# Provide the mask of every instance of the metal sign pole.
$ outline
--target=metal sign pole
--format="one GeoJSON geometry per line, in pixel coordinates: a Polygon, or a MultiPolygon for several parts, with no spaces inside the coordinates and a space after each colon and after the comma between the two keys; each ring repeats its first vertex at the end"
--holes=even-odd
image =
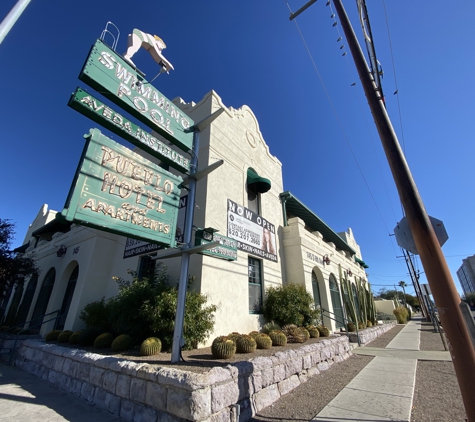
{"type": "Polygon", "coordinates": [[[0,25],[0,45],[3,40],[21,15],[30,2],[32,0],[18,0],[18,1],[0,25]]]}

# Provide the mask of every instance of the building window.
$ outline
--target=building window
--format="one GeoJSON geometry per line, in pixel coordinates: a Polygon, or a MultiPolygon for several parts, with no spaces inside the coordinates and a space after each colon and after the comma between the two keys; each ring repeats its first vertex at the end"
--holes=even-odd
{"type": "Polygon", "coordinates": [[[257,190],[255,185],[249,185],[248,183],[247,188],[248,203],[247,208],[250,210],[259,215],[260,213],[260,194],[257,190]]]}
{"type": "Polygon", "coordinates": [[[55,280],[56,272],[54,268],[51,268],[48,272],[41,287],[35,306],[32,317],[32,323],[31,328],[35,325],[41,324],[42,318],[46,313],[49,301],[53,288],[55,280]]]}
{"type": "Polygon", "coordinates": [[[155,275],[155,272],[156,260],[153,260],[151,255],[148,255],[140,257],[138,273],[138,277],[140,280],[144,278],[153,279],[155,275]]]}
{"type": "Polygon", "coordinates": [[[317,309],[321,309],[321,297],[319,288],[318,281],[316,274],[312,270],[312,287],[315,306],[317,309]]]}
{"type": "Polygon", "coordinates": [[[63,330],[65,325],[66,320],[72,300],[77,282],[78,278],[79,270],[79,266],[76,266],[69,278],[65,293],[64,295],[60,313],[60,317],[56,320],[55,329],[59,330],[63,330]]]}
{"type": "Polygon", "coordinates": [[[262,261],[251,257],[248,257],[248,269],[249,273],[248,277],[249,281],[249,313],[260,313],[262,308],[262,261]]]}

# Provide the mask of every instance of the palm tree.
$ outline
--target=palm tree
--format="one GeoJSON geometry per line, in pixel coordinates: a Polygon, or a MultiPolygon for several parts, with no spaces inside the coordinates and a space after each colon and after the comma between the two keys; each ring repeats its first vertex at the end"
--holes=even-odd
{"type": "Polygon", "coordinates": [[[404,299],[404,304],[406,308],[407,306],[406,298],[405,287],[407,287],[407,284],[403,281],[401,281],[397,284],[403,289],[404,299]]]}

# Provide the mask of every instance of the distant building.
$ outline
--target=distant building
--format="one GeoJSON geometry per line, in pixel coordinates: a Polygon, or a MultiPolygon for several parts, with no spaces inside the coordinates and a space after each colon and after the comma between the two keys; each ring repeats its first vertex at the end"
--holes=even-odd
{"type": "MultiPolygon", "coordinates": [[[[289,191],[283,191],[282,164],[270,151],[260,131],[257,119],[249,107],[244,106],[239,109],[227,108],[215,92],[211,91],[198,103],[184,103],[180,98],[173,102],[197,122],[221,108],[226,111],[200,134],[199,168],[204,168],[220,159],[224,159],[224,165],[197,182],[194,225],[200,228],[215,228],[220,234],[240,240],[236,260],[219,259],[214,256],[197,254],[191,256],[189,274],[195,277],[190,287],[208,296],[209,302],[218,306],[214,335],[225,335],[233,331],[245,333],[258,329],[264,322],[261,309],[266,289],[289,283],[297,283],[305,286],[317,305],[326,310],[323,321],[334,332],[345,325],[345,297],[352,294],[357,302],[355,286],[357,278],[369,289],[364,261],[351,229],[340,233],[335,232],[289,191]],[[348,278],[352,285],[350,293],[342,290],[341,278],[348,278]]],[[[129,240],[122,236],[66,222],[44,206],[30,228],[23,248],[26,253],[34,252],[42,273],[26,286],[17,313],[17,322],[24,322],[58,310],[65,316],[58,321],[45,324],[42,329],[43,333],[54,328],[76,330],[84,327],[79,315],[86,304],[104,297],[109,298],[117,294],[118,286],[113,277],[129,279],[128,269],[142,273],[153,268],[155,261],[149,256],[157,252],[145,244],[129,240]]],[[[178,283],[181,258],[164,259],[173,283],[178,283]]],[[[184,205],[187,192],[183,190],[182,195],[184,205]]]]}
{"type": "Polygon", "coordinates": [[[462,265],[457,271],[457,275],[463,291],[465,296],[466,295],[471,293],[475,293],[475,255],[462,260],[462,265]]]}

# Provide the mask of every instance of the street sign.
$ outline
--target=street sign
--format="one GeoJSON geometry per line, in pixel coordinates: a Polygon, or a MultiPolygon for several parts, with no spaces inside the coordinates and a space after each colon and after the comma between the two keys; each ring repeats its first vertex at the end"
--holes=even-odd
{"type": "Polygon", "coordinates": [[[212,231],[202,230],[197,230],[195,234],[195,246],[203,245],[208,243],[215,242],[220,242],[220,245],[210,249],[205,250],[201,253],[205,255],[213,256],[214,257],[232,261],[237,260],[237,241],[228,237],[224,236],[212,231]]]}
{"type": "MultiPolygon", "coordinates": [[[[394,232],[398,245],[402,248],[414,254],[418,254],[417,248],[411,231],[406,217],[403,217],[401,221],[397,225],[394,229],[394,232]]],[[[430,221],[434,230],[440,245],[441,246],[447,241],[448,237],[445,227],[442,221],[430,216],[429,217],[430,221]]]]}
{"type": "Polygon", "coordinates": [[[97,129],[91,129],[86,138],[86,144],[62,214],[66,220],[137,239],[167,246],[174,247],[180,191],[179,186],[183,178],[174,175],[148,160],[106,137],[97,129]]]}
{"type": "Polygon", "coordinates": [[[192,147],[193,135],[191,128],[194,124],[193,120],[185,114],[168,99],[143,78],[143,76],[117,53],[100,40],[97,40],[92,48],[80,74],[79,79],[94,88],[142,122],[186,152],[190,151],[192,147]]]}
{"type": "Polygon", "coordinates": [[[155,157],[180,171],[185,173],[189,171],[190,164],[190,160],[177,152],[161,141],[106,105],[90,94],[78,87],[75,92],[71,95],[68,105],[72,108],[121,137],[155,157]]]}

